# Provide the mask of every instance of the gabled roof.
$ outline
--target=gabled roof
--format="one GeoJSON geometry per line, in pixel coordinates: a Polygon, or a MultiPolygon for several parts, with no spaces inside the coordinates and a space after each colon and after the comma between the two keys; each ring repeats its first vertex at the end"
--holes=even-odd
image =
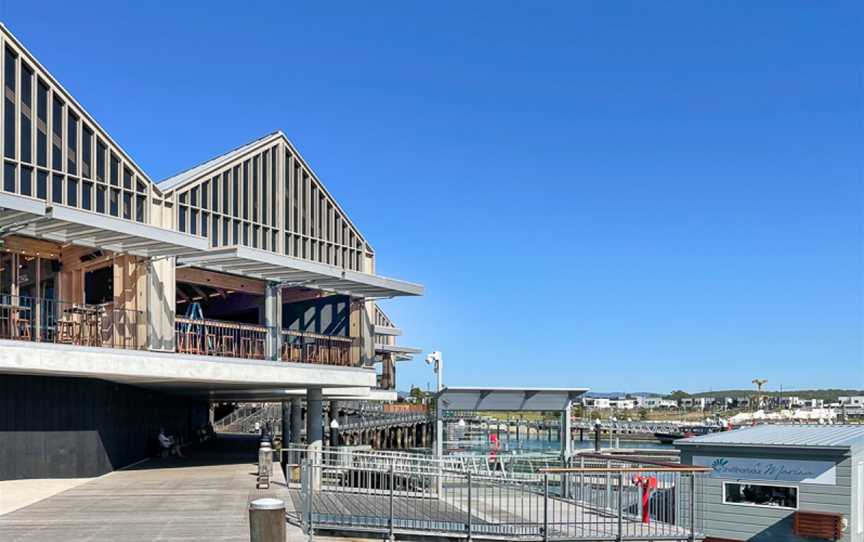
{"type": "Polygon", "coordinates": [[[187,183],[195,180],[199,178],[208,171],[217,169],[250,151],[259,145],[269,140],[276,139],[282,133],[277,131],[256,139],[225,153],[215,157],[182,172],[158,182],[157,186],[164,192],[180,187],[187,183]]]}
{"type": "Polygon", "coordinates": [[[163,194],[180,189],[187,184],[191,183],[208,176],[213,172],[233,161],[241,159],[244,155],[253,153],[259,149],[280,139],[287,145],[294,158],[299,161],[314,180],[319,188],[329,199],[345,221],[349,224],[365,243],[366,247],[373,252],[373,248],[366,237],[353,221],[326,187],[317,174],[306,161],[283,131],[279,130],[249,142],[234,149],[161,181],[156,186],[163,194]]]}

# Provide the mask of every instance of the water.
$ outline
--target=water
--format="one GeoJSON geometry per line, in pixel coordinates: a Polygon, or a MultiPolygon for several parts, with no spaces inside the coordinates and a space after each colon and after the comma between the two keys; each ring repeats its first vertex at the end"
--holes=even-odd
{"type": "MultiPolygon", "coordinates": [[[[500,439],[497,453],[522,452],[534,452],[557,451],[561,449],[560,441],[541,438],[533,438],[516,440],[514,436],[509,440],[505,437],[500,439]]],[[[458,449],[466,451],[485,454],[490,452],[492,448],[488,439],[480,435],[448,442],[448,449],[454,451],[458,449]]],[[[675,446],[652,441],[619,439],[618,448],[672,450],[675,446]]],[[[593,440],[587,440],[581,441],[577,439],[572,442],[573,449],[593,449],[593,440]]],[[[601,448],[610,448],[609,438],[601,440],[601,448]]],[[[617,446],[614,438],[610,446],[617,446]]]]}

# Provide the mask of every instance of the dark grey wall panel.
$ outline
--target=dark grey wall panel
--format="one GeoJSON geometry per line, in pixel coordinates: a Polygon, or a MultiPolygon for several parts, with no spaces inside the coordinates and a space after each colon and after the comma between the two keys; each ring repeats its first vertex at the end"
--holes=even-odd
{"type": "Polygon", "coordinates": [[[0,375],[0,479],[88,477],[100,475],[143,459],[156,451],[155,438],[161,425],[170,433],[188,438],[195,428],[207,422],[207,403],[164,395],[140,388],[93,379],[14,375],[0,375]]]}

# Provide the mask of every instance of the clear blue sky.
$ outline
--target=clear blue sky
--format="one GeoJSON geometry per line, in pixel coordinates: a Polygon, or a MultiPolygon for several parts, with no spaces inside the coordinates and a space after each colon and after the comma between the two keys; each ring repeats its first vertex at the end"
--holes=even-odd
{"type": "MultiPolygon", "coordinates": [[[[599,391],[743,388],[756,376],[769,379],[769,387],[864,387],[862,292],[862,207],[864,8],[861,2],[570,2],[537,4],[501,2],[327,2],[315,7],[279,3],[205,2],[3,2],[0,18],[156,180],[278,128],[286,132],[376,248],[379,273],[426,284],[427,296],[383,303],[406,332],[403,343],[445,352],[447,382],[453,385],[587,386],[599,391]]],[[[420,359],[400,367],[399,388],[435,381],[420,359]]]]}

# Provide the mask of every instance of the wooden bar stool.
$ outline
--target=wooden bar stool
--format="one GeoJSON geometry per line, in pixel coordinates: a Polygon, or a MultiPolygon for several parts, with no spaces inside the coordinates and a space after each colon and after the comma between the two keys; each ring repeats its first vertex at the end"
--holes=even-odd
{"type": "Polygon", "coordinates": [[[223,356],[232,357],[236,356],[234,337],[231,335],[222,335],[221,338],[219,353],[223,356]]]}

